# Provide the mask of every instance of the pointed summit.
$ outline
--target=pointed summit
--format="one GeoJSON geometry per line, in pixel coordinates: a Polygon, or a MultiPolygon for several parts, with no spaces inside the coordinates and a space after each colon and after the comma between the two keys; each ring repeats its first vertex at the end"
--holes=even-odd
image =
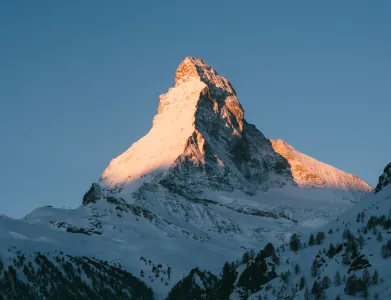
{"type": "Polygon", "coordinates": [[[145,182],[160,185],[172,192],[179,192],[186,197],[202,197],[202,189],[232,191],[236,189],[253,194],[258,190],[263,190],[275,185],[280,186],[289,180],[288,165],[282,157],[274,152],[269,141],[253,125],[249,125],[244,119],[244,112],[229,81],[218,73],[203,60],[187,56],[180,64],[175,75],[175,87],[170,89],[166,94],[161,95],[158,112],[153,121],[153,126],[149,133],[133,145],[124,153],[112,161],[101,177],[100,185],[113,191],[135,192],[145,182]],[[187,183],[191,179],[191,184],[187,183]]]}
{"type": "Polygon", "coordinates": [[[201,81],[205,83],[211,88],[220,89],[221,93],[223,91],[230,94],[236,94],[234,90],[228,80],[224,77],[218,74],[217,71],[207,64],[204,60],[197,58],[188,56],[182,61],[176,71],[175,78],[175,86],[178,86],[186,82],[193,80],[197,80],[201,81]]]}
{"type": "Polygon", "coordinates": [[[176,87],[193,80],[202,82],[206,84],[211,95],[214,100],[211,99],[213,103],[213,109],[223,114],[226,118],[231,119],[238,125],[240,131],[242,130],[244,117],[244,111],[239,101],[236,96],[236,93],[229,81],[225,77],[221,76],[218,72],[201,59],[192,57],[186,57],[180,64],[176,72],[175,79],[175,85],[176,87]]]}
{"type": "Polygon", "coordinates": [[[188,56],[181,62],[176,71],[175,78],[175,86],[179,86],[183,83],[193,80],[200,80],[201,82],[201,75],[200,75],[198,70],[200,70],[202,75],[202,68],[209,70],[213,68],[206,64],[200,59],[188,56]]]}
{"type": "MultiPolygon", "coordinates": [[[[244,111],[236,96],[236,93],[229,81],[225,77],[221,76],[218,72],[201,59],[187,56],[180,64],[176,71],[175,78],[175,89],[190,91],[199,88],[204,89],[206,96],[213,104],[213,110],[222,114],[224,118],[227,118],[231,124],[234,122],[236,126],[235,130],[242,131],[244,116],[244,111]],[[206,88],[203,86],[199,83],[205,83],[206,88]]],[[[159,112],[161,112],[163,107],[168,104],[167,97],[168,94],[160,96],[159,112]]],[[[171,92],[172,88],[168,91],[171,92]]]]}

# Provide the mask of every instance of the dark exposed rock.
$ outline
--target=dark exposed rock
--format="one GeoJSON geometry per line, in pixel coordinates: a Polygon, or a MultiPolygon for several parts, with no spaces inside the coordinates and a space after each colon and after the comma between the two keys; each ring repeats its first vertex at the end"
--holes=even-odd
{"type": "Polygon", "coordinates": [[[218,282],[218,278],[210,272],[202,271],[197,268],[191,270],[189,274],[174,286],[168,295],[167,300],[187,299],[202,300],[209,300],[216,299],[215,295],[218,282]]]}
{"type": "Polygon", "coordinates": [[[267,283],[271,280],[277,277],[276,273],[270,265],[267,260],[267,258],[271,258],[274,262],[276,260],[275,258],[277,255],[274,246],[269,242],[258,254],[255,258],[247,267],[243,272],[240,277],[238,282],[238,286],[253,293],[261,289],[263,285],[267,283]]]}
{"type": "Polygon", "coordinates": [[[379,178],[379,181],[375,189],[375,193],[379,192],[381,190],[386,186],[391,183],[391,163],[390,163],[385,167],[384,172],[379,178]]]}
{"type": "Polygon", "coordinates": [[[350,272],[359,270],[371,267],[371,265],[368,260],[369,259],[366,259],[365,255],[361,255],[354,259],[349,268],[348,273],[349,274],[350,272]]]}
{"type": "Polygon", "coordinates": [[[346,283],[345,287],[344,292],[349,295],[356,295],[356,293],[365,291],[365,290],[367,287],[367,285],[362,279],[358,278],[354,275],[350,277],[349,277],[346,283]]]}
{"type": "Polygon", "coordinates": [[[94,203],[102,197],[102,192],[100,187],[99,184],[95,183],[93,183],[90,188],[84,196],[83,199],[83,205],[86,205],[90,203],[94,203]]]}

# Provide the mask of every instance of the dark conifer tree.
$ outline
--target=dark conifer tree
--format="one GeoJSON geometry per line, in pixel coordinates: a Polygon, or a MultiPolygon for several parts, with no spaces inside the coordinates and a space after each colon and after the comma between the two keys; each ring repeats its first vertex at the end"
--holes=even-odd
{"type": "Polygon", "coordinates": [[[378,282],[378,277],[379,275],[377,271],[375,270],[373,275],[372,278],[372,284],[376,285],[378,282]]]}
{"type": "Polygon", "coordinates": [[[327,276],[325,276],[322,280],[322,289],[328,289],[330,287],[331,283],[331,281],[329,277],[327,276]]]}
{"type": "Polygon", "coordinates": [[[293,234],[290,239],[290,249],[295,252],[297,252],[300,248],[300,240],[297,234],[293,234]]]}
{"type": "Polygon", "coordinates": [[[295,274],[298,274],[300,271],[300,267],[297,263],[294,268],[295,274]]]}
{"type": "Polygon", "coordinates": [[[334,285],[337,286],[341,285],[342,281],[341,276],[339,271],[337,271],[334,278],[334,285]]]}
{"type": "Polygon", "coordinates": [[[312,246],[313,244],[314,246],[314,237],[312,233],[309,238],[308,245],[312,246]]]}
{"type": "Polygon", "coordinates": [[[319,264],[317,259],[315,258],[312,264],[311,269],[311,275],[314,277],[316,277],[318,273],[318,264],[319,264]]]}
{"type": "Polygon", "coordinates": [[[328,258],[330,259],[335,256],[336,252],[336,248],[335,247],[331,242],[327,253],[328,258]]]}
{"type": "Polygon", "coordinates": [[[221,280],[220,281],[219,286],[216,297],[217,299],[222,300],[228,299],[230,295],[232,292],[234,286],[233,285],[236,279],[237,275],[237,274],[236,270],[233,265],[226,262],[223,267],[221,280]]]}
{"type": "Polygon", "coordinates": [[[316,281],[315,280],[311,290],[311,294],[316,295],[320,295],[320,294],[322,290],[320,284],[316,281]]]}
{"type": "Polygon", "coordinates": [[[305,284],[305,279],[303,275],[300,279],[299,284],[299,289],[300,291],[304,289],[302,288],[304,288],[306,283],[305,284]]]}

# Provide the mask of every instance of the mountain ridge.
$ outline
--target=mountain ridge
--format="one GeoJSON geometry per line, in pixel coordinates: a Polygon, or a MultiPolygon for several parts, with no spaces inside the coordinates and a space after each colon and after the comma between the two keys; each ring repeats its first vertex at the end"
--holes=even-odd
{"type": "Polygon", "coordinates": [[[336,168],[330,165],[315,159],[297,150],[286,142],[280,139],[275,140],[271,140],[274,150],[286,158],[291,167],[291,172],[295,182],[301,187],[314,187],[319,188],[326,187],[346,191],[345,197],[349,197],[349,200],[356,201],[365,194],[370,192],[374,189],[359,177],[336,168]]]}
{"type": "MultiPolygon", "coordinates": [[[[266,190],[271,187],[280,187],[291,183],[301,186],[325,187],[346,190],[353,193],[347,198],[356,202],[362,195],[373,190],[370,186],[357,177],[320,162],[297,151],[285,143],[266,139],[262,133],[244,119],[244,111],[230,82],[201,59],[186,57],[180,64],[175,75],[175,87],[169,89],[168,93],[161,95],[158,109],[151,130],[122,154],[112,160],[99,179],[103,189],[120,193],[125,186],[128,192],[134,192],[146,182],[151,183],[154,177],[159,177],[158,183],[166,183],[166,187],[173,188],[173,176],[178,182],[178,175],[175,169],[181,169],[181,172],[198,169],[194,174],[186,174],[193,177],[202,176],[219,180],[221,190],[229,190],[238,189],[250,194],[256,194],[258,190],[266,190]],[[327,170],[319,176],[319,170],[315,170],[308,165],[298,161],[298,157],[303,157],[327,170]],[[333,177],[326,178],[331,169],[333,177]],[[288,160],[294,152],[295,160],[288,160]],[[351,184],[352,190],[345,186],[351,184]]],[[[198,187],[204,185],[210,189],[217,189],[203,182],[197,182],[198,187]]],[[[191,193],[203,197],[200,192],[193,189],[191,193]]],[[[182,182],[179,189],[189,183],[182,182]]]]}

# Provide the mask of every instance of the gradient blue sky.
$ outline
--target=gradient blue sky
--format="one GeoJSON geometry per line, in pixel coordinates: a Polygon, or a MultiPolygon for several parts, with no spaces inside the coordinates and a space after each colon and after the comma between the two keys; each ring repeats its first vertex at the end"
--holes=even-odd
{"type": "Polygon", "coordinates": [[[121,153],[149,130],[158,105],[158,97],[173,85],[175,70],[182,59],[188,55],[202,58],[231,81],[245,110],[247,121],[256,125],[267,137],[283,139],[304,153],[361,177],[373,185],[391,158],[390,120],[391,102],[391,1],[168,1],[0,1],[0,132],[2,140],[0,150],[0,212],[20,218],[38,206],[47,205],[77,207],[92,182],[96,181],[111,159],[121,153]]]}

